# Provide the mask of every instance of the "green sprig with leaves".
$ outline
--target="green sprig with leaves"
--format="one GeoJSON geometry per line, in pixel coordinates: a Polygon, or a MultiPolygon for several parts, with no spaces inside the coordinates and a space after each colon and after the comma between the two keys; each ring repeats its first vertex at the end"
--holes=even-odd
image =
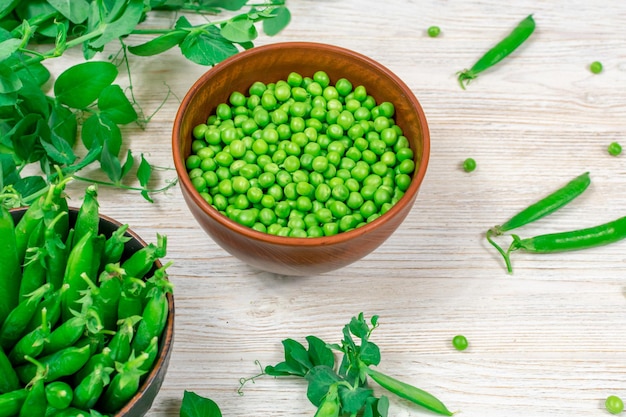
{"type": "Polygon", "coordinates": [[[145,117],[133,95],[129,56],[150,56],[160,54],[178,45],[184,58],[201,65],[214,65],[244,49],[251,48],[258,35],[257,24],[268,35],[276,35],[290,22],[290,13],[283,0],[265,0],[260,3],[250,3],[246,0],[38,0],[29,1],[0,0],[0,196],[8,192],[13,198],[0,200],[0,204],[27,205],[60,176],[71,176],[75,179],[139,191],[146,200],[152,201],[151,195],[169,188],[176,183],[176,177],[159,188],[151,188],[151,179],[154,168],[142,154],[137,157],[124,142],[121,126],[133,123],[143,126],[150,118],[145,117]],[[85,61],[65,69],[52,84],[52,91],[48,91],[50,73],[45,64],[45,60],[62,57],[70,48],[81,48],[85,61]],[[145,23],[152,13],[164,10],[178,15],[174,27],[155,29],[145,23]],[[100,60],[95,59],[107,45],[118,41],[121,53],[111,55],[122,59],[115,63],[111,58],[100,60]],[[86,177],[76,173],[96,163],[106,176],[86,177]],[[126,91],[117,82],[119,65],[126,66],[130,85],[126,91]],[[202,15],[206,23],[193,25],[187,17],[202,15]],[[27,166],[36,166],[40,173],[25,175],[27,166]],[[231,17],[213,20],[212,16],[231,11],[231,17]],[[131,186],[134,177],[140,186],[131,186]]]}
{"type": "Polygon", "coordinates": [[[266,366],[259,375],[241,380],[240,393],[245,383],[264,375],[279,377],[302,377],[308,382],[307,397],[317,409],[315,417],[361,416],[366,417],[384,417],[388,416],[389,400],[384,394],[377,397],[369,384],[369,378],[389,392],[441,415],[449,416],[453,414],[440,400],[425,391],[391,377],[376,369],[381,360],[380,348],[370,340],[371,333],[378,325],[378,316],[373,316],[368,324],[362,312],[343,328],[343,339],[340,344],[328,344],[316,336],[306,336],[308,348],[293,339],[283,339],[284,354],[285,360],[273,366],[266,366]],[[334,350],[342,355],[342,360],[336,364],[334,350]]]}

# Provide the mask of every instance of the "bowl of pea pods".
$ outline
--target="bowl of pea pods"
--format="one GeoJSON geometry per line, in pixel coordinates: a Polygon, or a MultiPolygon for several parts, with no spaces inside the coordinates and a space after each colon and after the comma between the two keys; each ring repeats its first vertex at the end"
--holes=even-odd
{"type": "Polygon", "coordinates": [[[426,172],[430,149],[430,135],[424,111],[410,88],[387,67],[360,53],[333,45],[310,42],[283,42],[253,48],[237,54],[209,70],[194,83],[180,105],[174,121],[172,139],[173,158],[184,200],[200,226],[224,250],[255,269],[288,276],[305,276],[333,271],[358,261],[385,242],[411,211],[426,172]]]}
{"type": "Polygon", "coordinates": [[[150,409],[165,377],[173,344],[174,326],[173,288],[166,271],[170,264],[161,261],[166,254],[166,237],[157,234],[156,242],[147,243],[126,225],[99,212],[96,186],[88,186],[80,207],[69,207],[64,191],[66,181],[51,185],[46,193],[26,207],[9,210],[0,206],[0,256],[3,267],[0,273],[0,351],[0,404],[4,415],[51,416],[91,416],[142,417],[150,409]]]}

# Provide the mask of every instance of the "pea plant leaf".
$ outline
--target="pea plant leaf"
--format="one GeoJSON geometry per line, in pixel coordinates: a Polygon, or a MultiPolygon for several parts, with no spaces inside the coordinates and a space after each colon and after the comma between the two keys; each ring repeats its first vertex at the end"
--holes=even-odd
{"type": "Polygon", "coordinates": [[[238,51],[237,47],[231,42],[226,39],[219,33],[219,29],[212,26],[205,30],[197,30],[190,33],[180,45],[181,51],[186,58],[200,65],[212,66],[237,53],[238,51]]]}
{"type": "Polygon", "coordinates": [[[341,400],[342,410],[347,413],[351,414],[356,413],[364,407],[368,398],[372,396],[374,390],[361,387],[357,387],[353,389],[349,389],[344,386],[339,386],[339,395],[341,400]]]}
{"type": "Polygon", "coordinates": [[[59,103],[54,103],[51,107],[48,123],[53,133],[64,139],[69,145],[73,147],[75,143],[78,129],[78,124],[76,116],[69,108],[59,103]]]}
{"type": "Polygon", "coordinates": [[[305,376],[305,378],[309,384],[307,390],[307,397],[313,405],[318,406],[328,391],[331,384],[341,381],[341,379],[333,369],[326,366],[315,366],[305,376]]]}
{"type": "Polygon", "coordinates": [[[102,113],[105,113],[114,123],[121,124],[127,124],[137,120],[137,113],[119,85],[115,84],[111,84],[103,89],[98,99],[98,107],[102,113]]]}
{"type": "Polygon", "coordinates": [[[22,82],[16,73],[7,65],[1,62],[0,63],[0,93],[6,94],[7,93],[12,93],[18,91],[22,86],[22,82]]]}
{"type": "MultiPolygon", "coordinates": [[[[101,48],[111,41],[131,33],[139,23],[143,15],[143,10],[144,4],[143,0],[128,0],[128,3],[121,14],[121,16],[112,22],[100,21],[100,30],[102,30],[102,35],[89,42],[89,46],[96,49],[101,48]]],[[[115,16],[115,13],[109,14],[115,16]]]]}
{"type": "Polygon", "coordinates": [[[128,51],[134,55],[143,56],[150,56],[162,53],[183,42],[189,32],[184,30],[175,30],[159,36],[145,43],[138,45],[128,47],[128,51]]]}
{"type": "Polygon", "coordinates": [[[218,405],[210,399],[201,396],[193,392],[187,391],[185,390],[179,413],[181,417],[222,417],[222,415],[218,405]]]}
{"type": "Polygon", "coordinates": [[[125,161],[123,165],[122,166],[121,177],[124,178],[130,171],[134,165],[134,158],[130,149],[128,149],[125,161]]]}
{"type": "Polygon", "coordinates": [[[101,61],[94,61],[78,64],[73,66],[61,73],[54,84],[54,91],[56,98],[59,102],[72,108],[81,109],[86,108],[98,98],[104,88],[112,84],[118,74],[118,70],[112,63],[101,61]]]}
{"type": "Polygon", "coordinates": [[[235,11],[239,10],[249,2],[246,0],[208,0],[203,2],[205,6],[224,9],[224,10],[235,11]]]}
{"type": "Polygon", "coordinates": [[[2,175],[1,181],[3,182],[2,187],[13,184],[20,179],[20,177],[16,169],[16,165],[12,155],[4,153],[0,153],[0,172],[2,175]]]}
{"type": "Polygon", "coordinates": [[[220,34],[229,41],[237,43],[251,41],[257,38],[258,33],[253,21],[251,20],[245,14],[236,17],[228,21],[221,27],[220,34]]]}
{"type": "Polygon", "coordinates": [[[75,24],[79,24],[83,22],[87,19],[89,11],[89,3],[85,0],[47,0],[47,2],[57,10],[65,17],[75,24]]]}
{"type": "Polygon", "coordinates": [[[121,163],[117,155],[111,151],[107,145],[105,144],[102,148],[100,156],[100,161],[101,169],[106,173],[110,180],[114,183],[119,183],[121,176],[122,170],[121,163]]]}
{"type": "Polygon", "coordinates": [[[105,114],[94,114],[87,119],[83,124],[81,134],[81,138],[84,145],[87,149],[91,149],[96,146],[101,146],[106,147],[109,152],[117,156],[120,152],[122,140],[121,132],[118,126],[105,114]]]}
{"type": "Polygon", "coordinates": [[[22,40],[17,38],[11,38],[0,42],[0,61],[3,61],[9,57],[19,49],[22,43],[22,40]]]}
{"type": "Polygon", "coordinates": [[[365,408],[363,413],[363,417],[388,417],[389,401],[388,397],[384,396],[378,398],[371,396],[366,401],[365,408]]]}
{"type": "Polygon", "coordinates": [[[47,184],[44,179],[40,176],[33,176],[35,175],[21,178],[13,184],[14,189],[23,196],[28,196],[32,195],[41,190],[45,188],[47,184]]]}
{"type": "Polygon", "coordinates": [[[311,362],[314,366],[323,365],[333,368],[335,364],[335,358],[333,353],[331,349],[327,346],[325,342],[319,338],[311,335],[306,337],[308,344],[308,355],[311,362]]]}
{"type": "Polygon", "coordinates": [[[60,165],[70,165],[77,159],[70,144],[62,138],[54,133],[52,133],[50,143],[42,139],[41,143],[48,157],[60,165]]]}
{"type": "Polygon", "coordinates": [[[0,19],[3,18],[12,12],[15,7],[19,4],[20,0],[0,0],[0,19]]]}
{"type": "Polygon", "coordinates": [[[264,33],[269,36],[275,36],[280,32],[290,23],[291,17],[290,10],[286,7],[278,7],[269,12],[273,17],[269,19],[264,20],[262,24],[264,33]]]}

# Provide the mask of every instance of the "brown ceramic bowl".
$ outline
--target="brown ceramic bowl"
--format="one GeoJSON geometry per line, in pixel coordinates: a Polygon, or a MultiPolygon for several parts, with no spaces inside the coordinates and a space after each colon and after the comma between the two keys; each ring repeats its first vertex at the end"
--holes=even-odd
{"type": "MultiPolygon", "coordinates": [[[[112,417],[143,417],[150,409],[159,391],[166,374],[173,346],[174,328],[174,301],[171,292],[168,296],[168,319],[160,340],[158,356],[150,372],[145,375],[138,391],[132,399],[112,417]]],[[[127,259],[135,252],[143,247],[148,246],[146,242],[132,230],[127,229],[126,235],[131,238],[125,245],[122,260],[127,259]]],[[[105,215],[100,214],[99,232],[108,237],[121,226],[121,223],[105,215]]],[[[15,223],[19,221],[26,210],[25,208],[10,210],[15,223]]],[[[78,208],[69,208],[69,223],[71,227],[75,224],[78,208]]],[[[163,266],[158,260],[152,271],[163,266]]]]}
{"type": "Polygon", "coordinates": [[[307,275],[323,273],[343,267],[360,259],[381,245],[396,229],[410,212],[426,172],[429,157],[430,141],[426,117],[418,101],[408,86],[387,68],[364,55],[332,45],[303,42],[287,42],[258,47],[239,53],[210,69],[192,86],[182,102],[174,121],[172,146],[174,163],[178,174],[184,199],[193,215],[203,229],[225,250],[255,268],[283,275],[307,275]],[[191,152],[192,132],[195,126],[205,122],[209,115],[214,113],[218,104],[226,102],[233,91],[239,91],[247,95],[249,87],[256,81],[267,83],[285,80],[290,72],[295,71],[304,76],[312,76],[318,69],[327,72],[333,82],[343,77],[351,81],[354,86],[363,85],[377,102],[390,101],[395,105],[396,112],[395,119],[409,141],[414,152],[416,167],[410,186],[401,200],[379,218],[361,227],[329,237],[310,238],[280,237],[257,231],[239,224],[223,215],[202,199],[192,185],[184,163],[191,152]]]}

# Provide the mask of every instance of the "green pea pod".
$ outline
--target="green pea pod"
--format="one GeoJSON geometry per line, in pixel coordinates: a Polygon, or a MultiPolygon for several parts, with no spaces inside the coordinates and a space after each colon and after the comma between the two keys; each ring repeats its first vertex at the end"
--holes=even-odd
{"type": "Polygon", "coordinates": [[[97,199],[97,186],[94,183],[86,188],[83,202],[78,212],[74,228],[75,230],[73,240],[73,245],[75,245],[85,236],[89,234],[94,236],[98,235],[99,225],[99,205],[97,199]]]}
{"type": "Polygon", "coordinates": [[[384,388],[398,396],[421,406],[441,415],[449,416],[453,415],[441,401],[432,395],[425,391],[413,386],[397,380],[371,368],[367,367],[364,367],[365,372],[377,383],[384,388]]]}
{"type": "MultiPolygon", "coordinates": [[[[40,313],[43,309],[47,309],[47,317],[50,328],[54,327],[60,318],[61,314],[61,301],[62,295],[69,287],[69,285],[65,284],[53,292],[49,293],[40,304],[38,310],[40,313]]],[[[42,325],[41,316],[37,312],[27,326],[26,331],[29,332],[42,325]]]]}
{"type": "Polygon", "coordinates": [[[338,392],[338,383],[334,383],[329,386],[328,392],[323,398],[314,416],[315,417],[338,417],[341,409],[340,404],[338,392]]]}
{"type": "Polygon", "coordinates": [[[109,342],[108,346],[111,350],[111,356],[115,362],[126,362],[131,354],[131,342],[135,333],[135,326],[142,320],[142,316],[134,315],[118,321],[118,330],[109,342]]]}
{"type": "Polygon", "coordinates": [[[126,243],[132,239],[126,233],[129,227],[127,223],[117,228],[106,241],[104,251],[102,264],[105,265],[119,263],[122,257],[125,246],[126,243]]]}
{"type": "MultiPolygon", "coordinates": [[[[63,281],[69,253],[69,247],[64,241],[64,236],[52,227],[47,227],[44,233],[45,243],[45,266],[47,274],[47,281],[50,282],[54,289],[60,288],[63,283],[63,281]]],[[[63,211],[53,220],[52,224],[58,224],[59,221],[68,217],[68,211],[63,211]]],[[[69,239],[70,233],[68,232],[65,239],[69,239]]],[[[73,236],[73,231],[71,234],[73,236]]]]}
{"type": "Polygon", "coordinates": [[[45,387],[44,382],[47,369],[43,364],[29,357],[26,358],[35,365],[37,369],[35,377],[27,385],[28,394],[21,408],[20,407],[19,417],[45,417],[47,406],[47,402],[45,394],[45,387]]]}
{"type": "Polygon", "coordinates": [[[25,400],[28,395],[28,391],[24,388],[0,395],[0,417],[13,417],[19,414],[21,408],[25,400]]]}
{"type": "Polygon", "coordinates": [[[141,378],[145,373],[141,368],[142,365],[148,357],[148,353],[143,353],[137,357],[131,356],[130,360],[124,364],[116,363],[116,373],[103,395],[99,400],[100,409],[106,413],[112,413],[123,407],[137,392],[140,386],[141,378]]]}
{"type": "Polygon", "coordinates": [[[74,384],[78,384],[98,367],[107,368],[114,368],[115,362],[111,356],[111,349],[108,347],[104,347],[100,352],[91,356],[87,363],[72,377],[74,382],[74,384]]]}
{"type": "Polygon", "coordinates": [[[144,352],[148,354],[147,358],[140,368],[142,371],[149,372],[152,368],[152,367],[155,362],[158,355],[159,349],[159,338],[155,336],[151,340],[149,345],[144,352]]]}
{"type": "Polygon", "coordinates": [[[46,270],[45,259],[46,255],[43,247],[30,247],[27,251],[24,264],[22,278],[20,284],[19,295],[21,301],[27,294],[31,293],[46,283],[46,270]]]}
{"type": "Polygon", "coordinates": [[[123,262],[121,266],[129,277],[142,278],[152,269],[156,260],[165,256],[166,255],[167,237],[163,235],[157,234],[157,245],[151,243],[137,251],[129,258],[123,262]]]}
{"type": "Polygon", "coordinates": [[[123,272],[119,267],[113,264],[108,264],[98,278],[99,286],[90,279],[86,274],[81,274],[88,286],[88,293],[84,293],[90,297],[93,309],[97,311],[100,317],[104,329],[114,331],[117,327],[117,311],[122,289],[121,278],[116,275],[118,270],[123,272]]]}
{"type": "Polygon", "coordinates": [[[145,351],[153,337],[160,337],[167,322],[169,309],[167,293],[156,288],[154,288],[150,297],[143,311],[142,319],[139,323],[135,336],[132,342],[133,349],[137,352],[145,351]]]}
{"type": "Polygon", "coordinates": [[[17,390],[21,387],[18,377],[14,369],[13,370],[13,365],[2,348],[0,348],[0,394],[11,392],[17,390]]]}
{"type": "Polygon", "coordinates": [[[10,212],[2,206],[0,209],[0,266],[0,293],[2,296],[0,299],[0,323],[4,322],[9,313],[18,305],[19,299],[19,291],[21,275],[21,270],[16,239],[16,227],[10,212]]]}
{"type": "Polygon", "coordinates": [[[47,415],[46,417],[91,417],[93,413],[73,407],[69,407],[61,410],[55,410],[47,415]]]}
{"type": "Polygon", "coordinates": [[[49,406],[58,410],[62,410],[69,407],[73,399],[73,388],[67,383],[63,381],[55,381],[47,384],[45,388],[46,395],[46,399],[49,406]]]}
{"type": "Polygon", "coordinates": [[[173,292],[173,284],[168,280],[167,269],[174,263],[171,261],[156,270],[152,276],[145,281],[145,287],[142,291],[143,303],[146,304],[151,297],[153,293],[153,288],[158,288],[159,291],[171,293],[173,292]]]}
{"type": "Polygon", "coordinates": [[[480,73],[496,64],[506,57],[523,44],[534,31],[535,27],[535,22],[532,15],[529,15],[524,19],[514,28],[512,32],[484,54],[470,69],[462,71],[457,74],[459,83],[464,90],[465,86],[480,73]]]}
{"type": "Polygon", "coordinates": [[[61,305],[61,315],[64,320],[69,319],[72,315],[71,311],[80,309],[80,299],[82,296],[81,292],[88,288],[87,282],[82,278],[82,274],[87,274],[88,277],[95,277],[99,267],[104,239],[103,235],[95,235],[91,233],[87,233],[73,247],[69,255],[63,282],[70,286],[63,294],[61,305]]]}
{"type": "Polygon", "coordinates": [[[47,339],[42,352],[43,355],[49,355],[62,349],[75,345],[77,341],[81,338],[86,328],[86,321],[85,317],[80,315],[71,318],[61,324],[52,331],[47,339]]]}
{"type": "Polygon", "coordinates": [[[26,326],[37,312],[37,309],[43,297],[50,291],[50,284],[45,284],[27,296],[27,298],[19,303],[10,313],[0,328],[0,344],[5,350],[9,350],[25,333],[26,326]]]}
{"type": "Polygon", "coordinates": [[[42,354],[44,346],[51,332],[51,330],[47,316],[47,310],[45,307],[41,309],[41,325],[28,333],[19,340],[13,347],[8,356],[11,362],[15,365],[25,364],[27,356],[36,358],[42,354]]]}
{"type": "Polygon", "coordinates": [[[142,292],[146,285],[144,281],[139,279],[126,276],[122,283],[122,289],[118,305],[118,319],[121,320],[134,315],[143,315],[143,301],[142,292]]]}
{"type": "Polygon", "coordinates": [[[97,367],[76,386],[74,390],[74,397],[72,403],[74,407],[87,410],[94,407],[104,391],[104,389],[110,382],[110,376],[114,370],[113,368],[109,368],[97,367]]]}
{"type": "MultiPolygon", "coordinates": [[[[48,367],[48,371],[45,380],[49,382],[58,380],[58,379],[72,375],[81,369],[88,361],[91,354],[89,345],[81,347],[72,347],[66,348],[47,356],[40,358],[39,362],[48,367]]],[[[17,375],[23,383],[27,383],[28,381],[32,380],[36,373],[36,366],[32,364],[26,364],[16,368],[17,375]]]]}
{"type": "Polygon", "coordinates": [[[21,218],[15,226],[17,253],[20,265],[23,263],[25,254],[28,246],[28,241],[32,232],[43,219],[44,213],[42,205],[45,200],[46,196],[42,196],[33,202],[26,210],[21,218]]]}

